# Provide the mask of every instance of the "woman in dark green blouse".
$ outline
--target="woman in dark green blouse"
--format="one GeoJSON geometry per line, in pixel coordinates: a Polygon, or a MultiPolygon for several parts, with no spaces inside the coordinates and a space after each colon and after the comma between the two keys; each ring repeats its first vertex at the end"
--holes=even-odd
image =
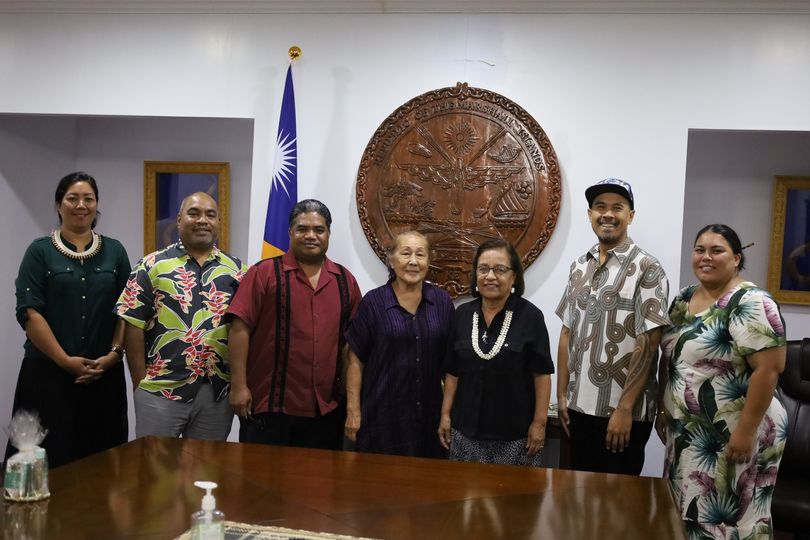
{"type": "MultiPolygon", "coordinates": [[[[125,442],[128,434],[125,381],[122,360],[123,324],[113,313],[113,305],[125,285],[130,269],[129,258],[120,242],[93,232],[97,219],[98,189],[94,178],[82,171],[65,176],[57,186],[54,200],[61,226],[48,236],[34,240],[24,255],[16,281],[16,317],[26,333],[25,351],[16,388],[13,408],[37,411],[48,433],[42,445],[46,450],[52,468],[125,442]]],[[[14,452],[9,444],[5,457],[14,452]]]]}

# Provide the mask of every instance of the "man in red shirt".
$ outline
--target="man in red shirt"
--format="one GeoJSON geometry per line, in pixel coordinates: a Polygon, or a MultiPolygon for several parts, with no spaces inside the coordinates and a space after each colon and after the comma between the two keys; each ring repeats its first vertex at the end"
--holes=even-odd
{"type": "Polygon", "coordinates": [[[232,324],[229,337],[231,381],[230,403],[241,422],[240,441],[328,449],[342,449],[345,418],[345,401],[340,383],[345,345],[343,335],[345,327],[361,300],[361,293],[355,279],[348,270],[326,257],[330,236],[331,214],[324,204],[313,198],[296,203],[291,212],[289,222],[290,248],[286,254],[257,262],[245,275],[229,308],[232,324]]]}

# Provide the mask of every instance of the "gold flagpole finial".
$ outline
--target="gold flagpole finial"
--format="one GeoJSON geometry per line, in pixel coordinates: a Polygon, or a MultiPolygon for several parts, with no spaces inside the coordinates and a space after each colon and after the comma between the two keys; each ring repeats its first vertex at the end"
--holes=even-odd
{"type": "Polygon", "coordinates": [[[295,45],[294,45],[289,48],[288,53],[289,57],[291,61],[295,61],[300,57],[302,53],[301,48],[295,45]]]}

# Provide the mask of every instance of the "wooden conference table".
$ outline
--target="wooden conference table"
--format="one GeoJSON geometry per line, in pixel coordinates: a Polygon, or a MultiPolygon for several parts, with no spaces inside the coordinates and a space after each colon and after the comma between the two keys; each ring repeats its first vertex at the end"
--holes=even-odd
{"type": "Polygon", "coordinates": [[[473,464],[435,460],[246,444],[146,437],[50,471],[50,500],[37,503],[0,503],[0,521],[6,537],[57,539],[174,538],[189,528],[189,515],[198,509],[203,492],[192,485],[195,480],[215,480],[217,505],[231,521],[387,539],[487,539],[504,538],[662,540],[684,538],[682,525],[665,481],[661,479],[558,470],[473,464]]]}

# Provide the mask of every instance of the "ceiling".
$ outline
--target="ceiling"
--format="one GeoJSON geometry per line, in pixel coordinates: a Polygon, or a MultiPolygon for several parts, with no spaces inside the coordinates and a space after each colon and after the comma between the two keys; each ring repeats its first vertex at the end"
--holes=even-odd
{"type": "Polygon", "coordinates": [[[810,0],[425,0],[166,0],[0,0],[0,13],[148,13],[281,14],[375,14],[398,13],[529,13],[552,14],[598,13],[638,14],[810,14],[810,0]]]}

